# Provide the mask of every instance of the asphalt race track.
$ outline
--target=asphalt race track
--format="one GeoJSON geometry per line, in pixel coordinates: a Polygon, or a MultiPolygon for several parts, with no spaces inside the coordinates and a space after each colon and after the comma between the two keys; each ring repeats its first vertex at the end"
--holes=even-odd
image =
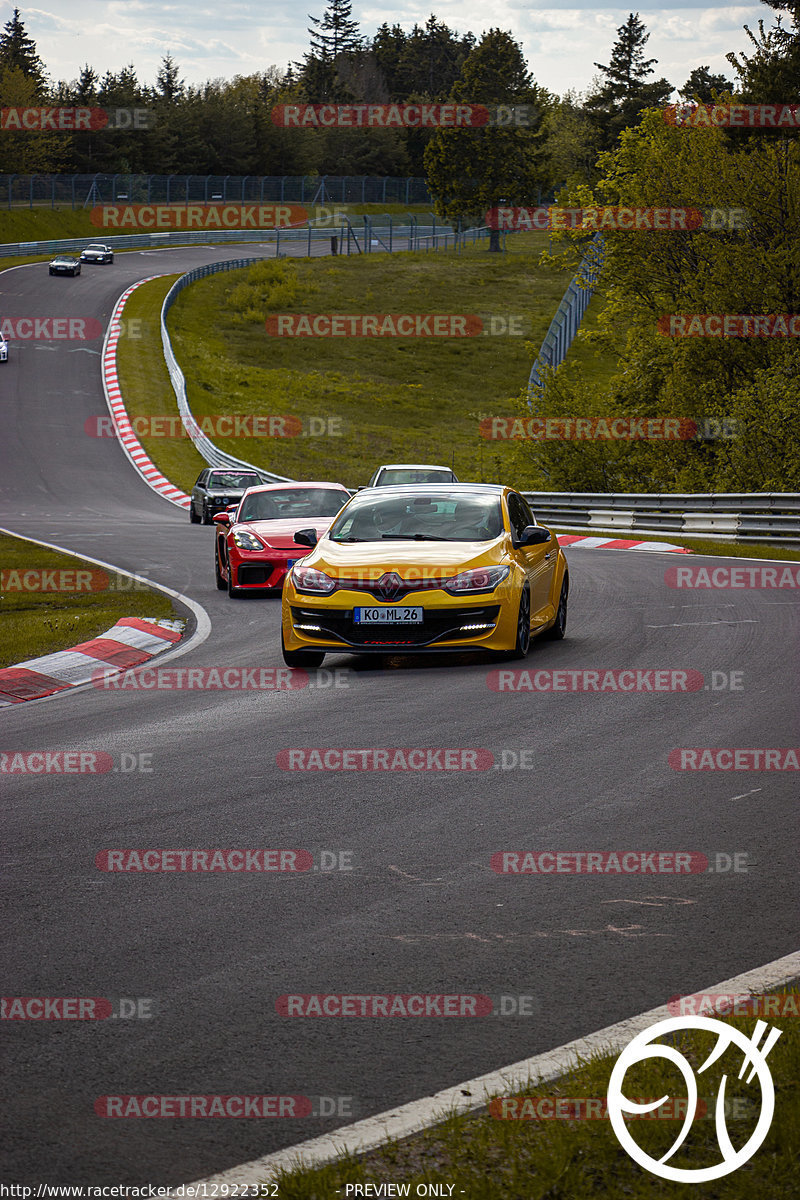
{"type": "MultiPolygon", "coordinates": [[[[654,695],[497,693],[486,682],[500,664],[469,656],[371,662],[333,655],[306,687],[289,691],[82,691],[1,711],[0,750],[88,750],[151,755],[152,772],[3,777],[5,995],[151,998],[151,1019],[4,1022],[3,1098],[7,1129],[0,1177],[20,1183],[173,1184],[194,1180],[547,1049],[796,950],[797,773],[775,771],[676,771],[666,761],[675,747],[788,747],[797,745],[798,604],[792,591],[674,590],[663,577],[684,555],[568,551],[572,586],[567,641],[533,644],[527,668],[640,667],[741,673],[742,689],[654,695]],[[268,874],[106,874],[94,865],[98,851],[115,848],[297,848],[351,852],[351,871],[268,874]],[[533,997],[533,1015],[524,1017],[370,1019],[281,1017],[275,1000],[285,993],[461,993],[533,997]],[[526,849],[684,851],[746,855],[747,871],[673,876],[499,875],[489,865],[494,851],[526,849]],[[274,1120],[113,1120],[94,1114],[99,1095],[235,1094],[352,1097],[348,1115],[274,1120]],[[275,759],[285,747],[488,748],[496,766],[478,771],[287,771],[275,759]],[[530,751],[527,769],[500,769],[522,750],[530,751]]],[[[15,342],[0,375],[2,525],[149,576],[194,598],[211,616],[211,636],[178,662],[183,667],[281,667],[278,599],[264,595],[231,601],[213,585],[213,533],[147,489],[113,440],[86,436],[83,422],[106,411],[100,379],[100,343],[15,342]]],[[[116,297],[134,280],[248,252],[206,248],[119,255],[113,267],[85,268],[78,279],[49,278],[46,264],[6,272],[0,280],[2,316],[109,316],[116,297]]]]}

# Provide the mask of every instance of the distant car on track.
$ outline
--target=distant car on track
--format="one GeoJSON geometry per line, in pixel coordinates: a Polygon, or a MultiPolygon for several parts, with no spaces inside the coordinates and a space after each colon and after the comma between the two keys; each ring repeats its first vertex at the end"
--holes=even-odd
{"type": "Polygon", "coordinates": [[[291,667],[318,667],[327,653],[400,654],[484,649],[519,659],[526,657],[531,637],[542,633],[557,639],[565,637],[569,580],[566,559],[554,533],[537,524],[526,500],[514,489],[497,485],[457,484],[364,489],[351,499],[321,539],[311,530],[299,530],[294,540],[313,549],[287,573],[282,602],[282,650],[284,661],[291,667]]]}
{"type": "Polygon", "coordinates": [[[217,526],[215,557],[215,573],[218,590],[227,589],[229,597],[239,596],[245,590],[281,588],[288,568],[310,551],[295,541],[294,535],[299,529],[313,530],[315,537],[324,533],[337,513],[350,500],[350,492],[340,484],[325,482],[269,484],[247,490],[235,512],[220,512],[213,518],[217,526]]]}
{"type": "Polygon", "coordinates": [[[8,351],[9,353],[8,343],[0,329],[0,362],[4,362],[8,361],[8,351]]]}
{"type": "Polygon", "coordinates": [[[81,252],[80,257],[81,262],[94,263],[113,263],[114,259],[114,253],[111,247],[105,244],[92,243],[81,252]]]}
{"type": "Polygon", "coordinates": [[[239,502],[247,489],[264,483],[262,477],[254,470],[227,468],[206,468],[200,474],[191,492],[189,512],[190,522],[210,525],[215,514],[233,504],[239,502]]]}
{"type": "Polygon", "coordinates": [[[373,475],[367,487],[397,486],[411,484],[427,484],[431,483],[442,484],[459,482],[451,468],[438,465],[412,464],[386,464],[379,467],[373,475]]]}
{"type": "Polygon", "coordinates": [[[75,276],[81,274],[81,263],[79,258],[68,255],[58,255],[49,263],[49,275],[61,274],[75,276]]]}

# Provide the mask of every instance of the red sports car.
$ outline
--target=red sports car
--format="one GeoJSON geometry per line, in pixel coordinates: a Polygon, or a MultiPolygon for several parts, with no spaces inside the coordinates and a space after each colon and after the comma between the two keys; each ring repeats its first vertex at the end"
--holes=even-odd
{"type": "Polygon", "coordinates": [[[350,498],[350,493],[340,484],[321,482],[292,484],[280,483],[253,487],[247,490],[236,508],[216,514],[212,520],[216,524],[215,569],[217,588],[228,591],[229,597],[236,597],[246,590],[281,588],[287,571],[294,563],[311,551],[294,542],[294,533],[302,529],[315,529],[318,537],[326,531],[339,511],[350,498]]]}

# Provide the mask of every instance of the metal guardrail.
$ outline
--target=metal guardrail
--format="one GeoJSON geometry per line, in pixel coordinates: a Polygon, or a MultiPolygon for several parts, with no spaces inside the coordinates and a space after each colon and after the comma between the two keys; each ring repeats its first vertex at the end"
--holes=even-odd
{"type": "Polygon", "coordinates": [[[800,541],[800,493],[678,493],[674,494],[614,493],[524,492],[536,515],[545,523],[568,525],[606,531],[678,532],[688,536],[717,538],[722,537],[737,541],[769,540],[800,541]]]}
{"type": "Polygon", "coordinates": [[[604,237],[598,232],[593,238],[576,274],[566,291],[551,322],[537,357],[531,369],[528,386],[528,400],[530,408],[534,398],[541,395],[544,384],[542,371],[555,369],[564,359],[579,327],[596,287],[604,257],[604,237]]]}
{"type": "MultiPolygon", "coordinates": [[[[368,252],[375,247],[390,251],[416,249],[458,248],[486,237],[489,231],[483,227],[457,232],[449,225],[437,222],[433,213],[428,223],[411,214],[393,217],[388,214],[382,217],[362,217],[363,229],[348,219],[334,226],[322,221],[311,221],[284,229],[249,231],[241,230],[222,230],[182,231],[108,236],[101,229],[94,240],[108,245],[115,251],[159,248],[203,244],[256,244],[278,248],[289,243],[307,243],[309,255],[329,252],[331,237],[337,237],[340,253],[349,253],[351,247],[359,246],[351,252],[368,252]]],[[[80,238],[0,244],[0,257],[47,255],[82,250],[93,238],[80,238]]]]}
{"type": "Polygon", "coordinates": [[[221,450],[200,430],[188,404],[185,377],[174,355],[166,325],[167,314],[182,290],[197,280],[220,272],[244,268],[262,260],[258,258],[246,258],[209,264],[195,269],[182,276],[171,287],[163,302],[160,317],[162,344],[165,361],[176,398],[179,412],[185,428],[195,447],[207,463],[214,467],[230,467],[256,470],[266,482],[285,482],[288,478],[256,467],[221,450]]]}

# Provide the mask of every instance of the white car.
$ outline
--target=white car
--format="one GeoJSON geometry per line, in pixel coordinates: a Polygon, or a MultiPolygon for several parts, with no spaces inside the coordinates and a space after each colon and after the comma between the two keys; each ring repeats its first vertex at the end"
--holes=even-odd
{"type": "Polygon", "coordinates": [[[113,263],[114,259],[114,253],[110,246],[103,244],[90,244],[80,253],[80,260],[83,262],[98,263],[113,263]]]}
{"type": "Polygon", "coordinates": [[[8,343],[0,329],[0,362],[4,362],[8,361],[8,343]]]}
{"type": "Polygon", "coordinates": [[[446,484],[459,482],[452,469],[439,465],[407,464],[388,464],[380,466],[373,475],[367,487],[393,486],[413,484],[446,484]]]}

